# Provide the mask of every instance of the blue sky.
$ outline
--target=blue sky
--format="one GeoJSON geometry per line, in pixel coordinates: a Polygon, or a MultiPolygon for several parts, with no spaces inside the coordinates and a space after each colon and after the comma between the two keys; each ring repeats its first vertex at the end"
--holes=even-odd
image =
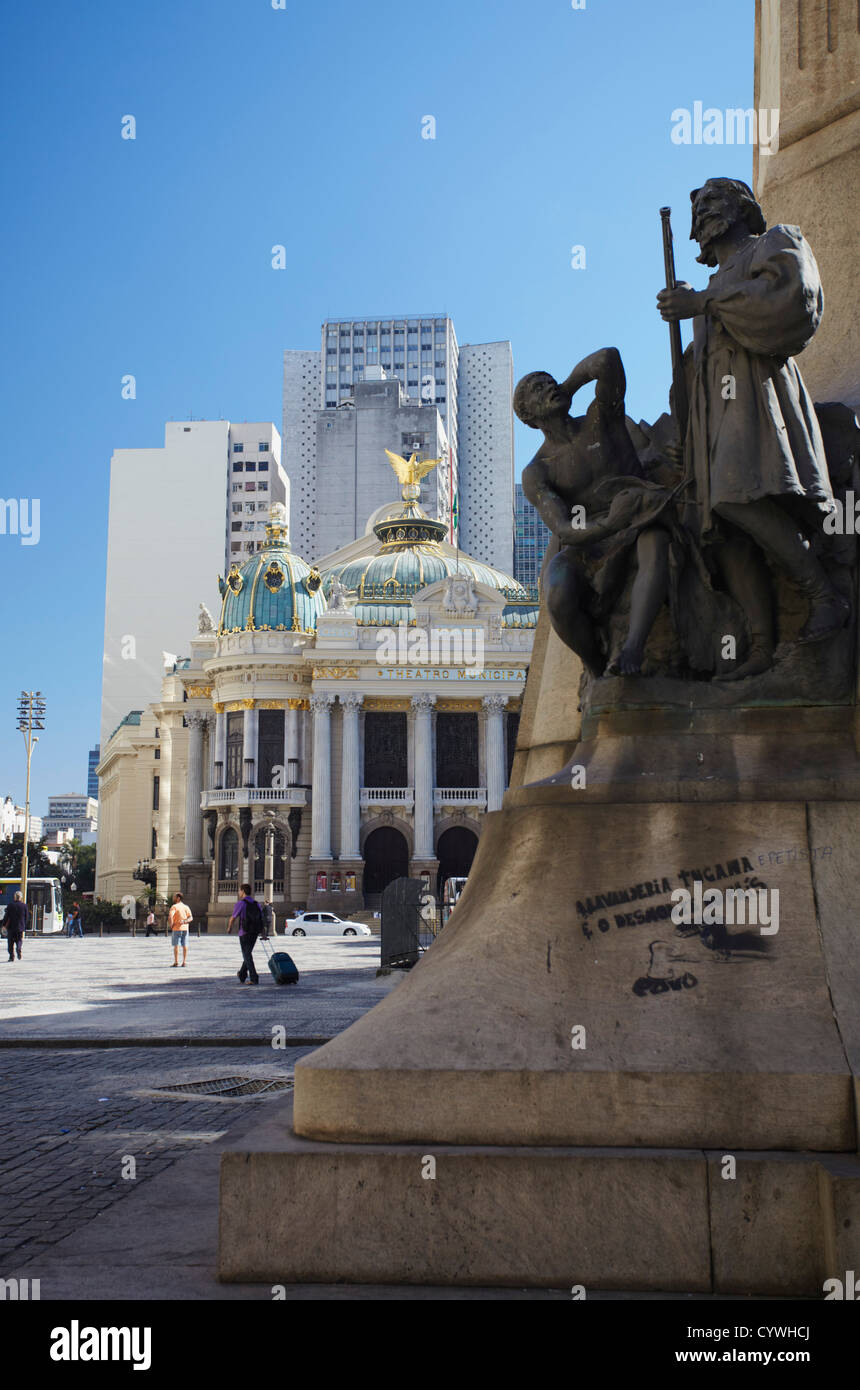
{"type": "MultiPolygon", "coordinates": [[[[316,347],[325,316],[447,311],[462,342],[511,339],[516,377],[539,368],[565,375],[584,354],[607,343],[619,346],[627,369],[629,414],[654,419],[664,408],[670,377],[667,331],[653,305],[663,277],[658,207],[673,205],[678,276],[704,284],[688,235],[689,190],[713,174],[751,178],[751,147],[678,146],[670,140],[671,112],[681,106],[750,107],[753,99],[753,0],[629,0],[588,0],[583,11],[564,0],[443,0],[431,5],[290,1],[279,11],[267,0],[150,0],[133,5],[18,0],[2,12],[3,241],[2,497],[40,498],[40,542],[1,535],[4,659],[0,668],[0,794],[24,799],[24,761],[14,704],[20,688],[41,689],[48,702],[48,725],[33,762],[33,811],[44,813],[49,793],[84,790],[87,754],[99,726],[109,462],[113,448],[159,446],[167,418],[280,419],[281,354],[286,347],[316,347]],[[136,376],[137,400],[121,399],[121,377],[136,376]],[[122,116],[136,117],[136,140],[121,140],[122,116]],[[286,246],[286,270],[270,267],[274,244],[286,246]],[[570,268],[573,245],[586,248],[586,269],[570,268]],[[436,140],[420,138],[425,115],[436,117],[436,140]]],[[[517,427],[517,477],[539,440],[517,427]]],[[[141,584],[146,584],[147,537],[140,536],[141,584]]]]}

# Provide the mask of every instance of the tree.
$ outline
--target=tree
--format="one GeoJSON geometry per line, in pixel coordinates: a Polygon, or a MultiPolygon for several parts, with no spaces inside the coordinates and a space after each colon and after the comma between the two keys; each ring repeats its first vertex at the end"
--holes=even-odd
{"type": "MultiPolygon", "coordinates": [[[[0,878],[13,878],[20,877],[22,865],[23,849],[23,833],[16,833],[10,840],[0,841],[0,878]]],[[[50,862],[43,852],[43,845],[35,842],[28,842],[28,877],[62,877],[58,866],[50,862]]]]}

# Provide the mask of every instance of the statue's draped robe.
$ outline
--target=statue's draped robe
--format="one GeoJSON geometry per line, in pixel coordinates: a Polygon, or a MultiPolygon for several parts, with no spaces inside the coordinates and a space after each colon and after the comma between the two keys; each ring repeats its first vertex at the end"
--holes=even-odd
{"type": "Polygon", "coordinates": [[[742,244],[730,261],[709,278],[705,313],[694,319],[694,376],[686,445],[688,469],[693,471],[702,537],[713,527],[712,511],[722,503],[747,503],[764,497],[780,498],[810,525],[819,525],[832,497],[821,435],[813,406],[793,358],[810,342],[822,317],[823,300],[818,271],[812,252],[797,227],[778,225],[742,244]]]}

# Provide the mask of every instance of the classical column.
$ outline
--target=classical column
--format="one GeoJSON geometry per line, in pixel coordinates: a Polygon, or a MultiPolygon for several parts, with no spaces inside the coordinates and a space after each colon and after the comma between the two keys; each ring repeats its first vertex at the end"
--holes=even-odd
{"type": "Polygon", "coordinates": [[[243,785],[253,787],[257,785],[256,775],[258,732],[258,713],[254,706],[254,700],[244,700],[243,743],[243,785]]]}
{"type": "Polygon", "coordinates": [[[359,710],[365,697],[358,692],[348,692],[339,696],[343,714],[341,801],[341,830],[340,859],[345,860],[359,860],[361,856],[360,850],[359,751],[359,710]]]}
{"type": "Polygon", "coordinates": [[[434,781],[432,755],[432,738],[431,715],[437,697],[427,691],[412,696],[411,705],[414,715],[414,846],[413,859],[418,860],[432,860],[434,856],[433,833],[433,801],[434,781]]]}
{"type": "Polygon", "coordinates": [[[223,702],[216,702],[214,706],[216,714],[214,744],[213,775],[213,785],[215,789],[223,789],[225,785],[226,737],[226,730],[227,720],[223,702]]]}
{"type": "Polygon", "coordinates": [[[157,765],[159,782],[159,800],[156,829],[157,839],[156,853],[157,891],[158,896],[166,900],[173,887],[170,877],[169,857],[170,853],[170,829],[172,762],[172,730],[169,724],[162,722],[159,726],[159,733],[161,756],[157,765]]]}
{"type": "Polygon", "coordinates": [[[201,800],[203,785],[203,735],[208,722],[206,713],[192,713],[185,716],[189,729],[188,760],[186,784],[184,863],[201,863],[203,858],[202,849],[202,829],[201,800]]]}
{"type": "Polygon", "coordinates": [[[296,785],[301,782],[300,729],[301,701],[291,699],[286,702],[285,718],[284,765],[286,786],[296,785]]]}
{"type": "Polygon", "coordinates": [[[311,859],[331,859],[331,707],[335,699],[334,693],[324,692],[311,695],[310,704],[313,714],[312,831],[311,859]]]}
{"type": "Polygon", "coordinates": [[[487,786],[487,811],[493,811],[501,809],[504,794],[506,777],[503,714],[508,701],[506,696],[493,694],[483,697],[482,705],[486,713],[486,764],[487,786]]]}

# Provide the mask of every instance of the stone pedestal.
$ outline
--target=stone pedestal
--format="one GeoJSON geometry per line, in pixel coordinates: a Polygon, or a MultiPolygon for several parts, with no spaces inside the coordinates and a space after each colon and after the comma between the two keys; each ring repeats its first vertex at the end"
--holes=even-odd
{"type": "Polygon", "coordinates": [[[295,1115],[282,1114],[280,1138],[224,1159],[222,1278],[485,1283],[815,1295],[824,1279],[860,1265],[860,1231],[849,1212],[860,1205],[856,1079],[860,1071],[860,965],[854,860],[860,828],[860,775],[849,708],[656,709],[637,703],[645,684],[631,681],[629,702],[611,682],[596,691],[568,766],[540,783],[516,787],[487,819],[467,888],[441,937],[397,989],[343,1034],[296,1065],[295,1115]],[[771,921],[680,928],[671,920],[672,892],[701,885],[763,889],[771,921]],[[283,1231],[263,1221],[274,1181],[301,1197],[283,1231]],[[436,1179],[421,1176],[426,1158],[435,1158],[436,1179]],[[735,1159],[735,1176],[722,1177],[724,1156],[735,1159]]]}
{"type": "Polygon", "coordinates": [[[182,863],[179,870],[180,888],[184,900],[190,909],[196,922],[207,914],[210,882],[210,865],[202,863],[196,864],[182,863]]]}

